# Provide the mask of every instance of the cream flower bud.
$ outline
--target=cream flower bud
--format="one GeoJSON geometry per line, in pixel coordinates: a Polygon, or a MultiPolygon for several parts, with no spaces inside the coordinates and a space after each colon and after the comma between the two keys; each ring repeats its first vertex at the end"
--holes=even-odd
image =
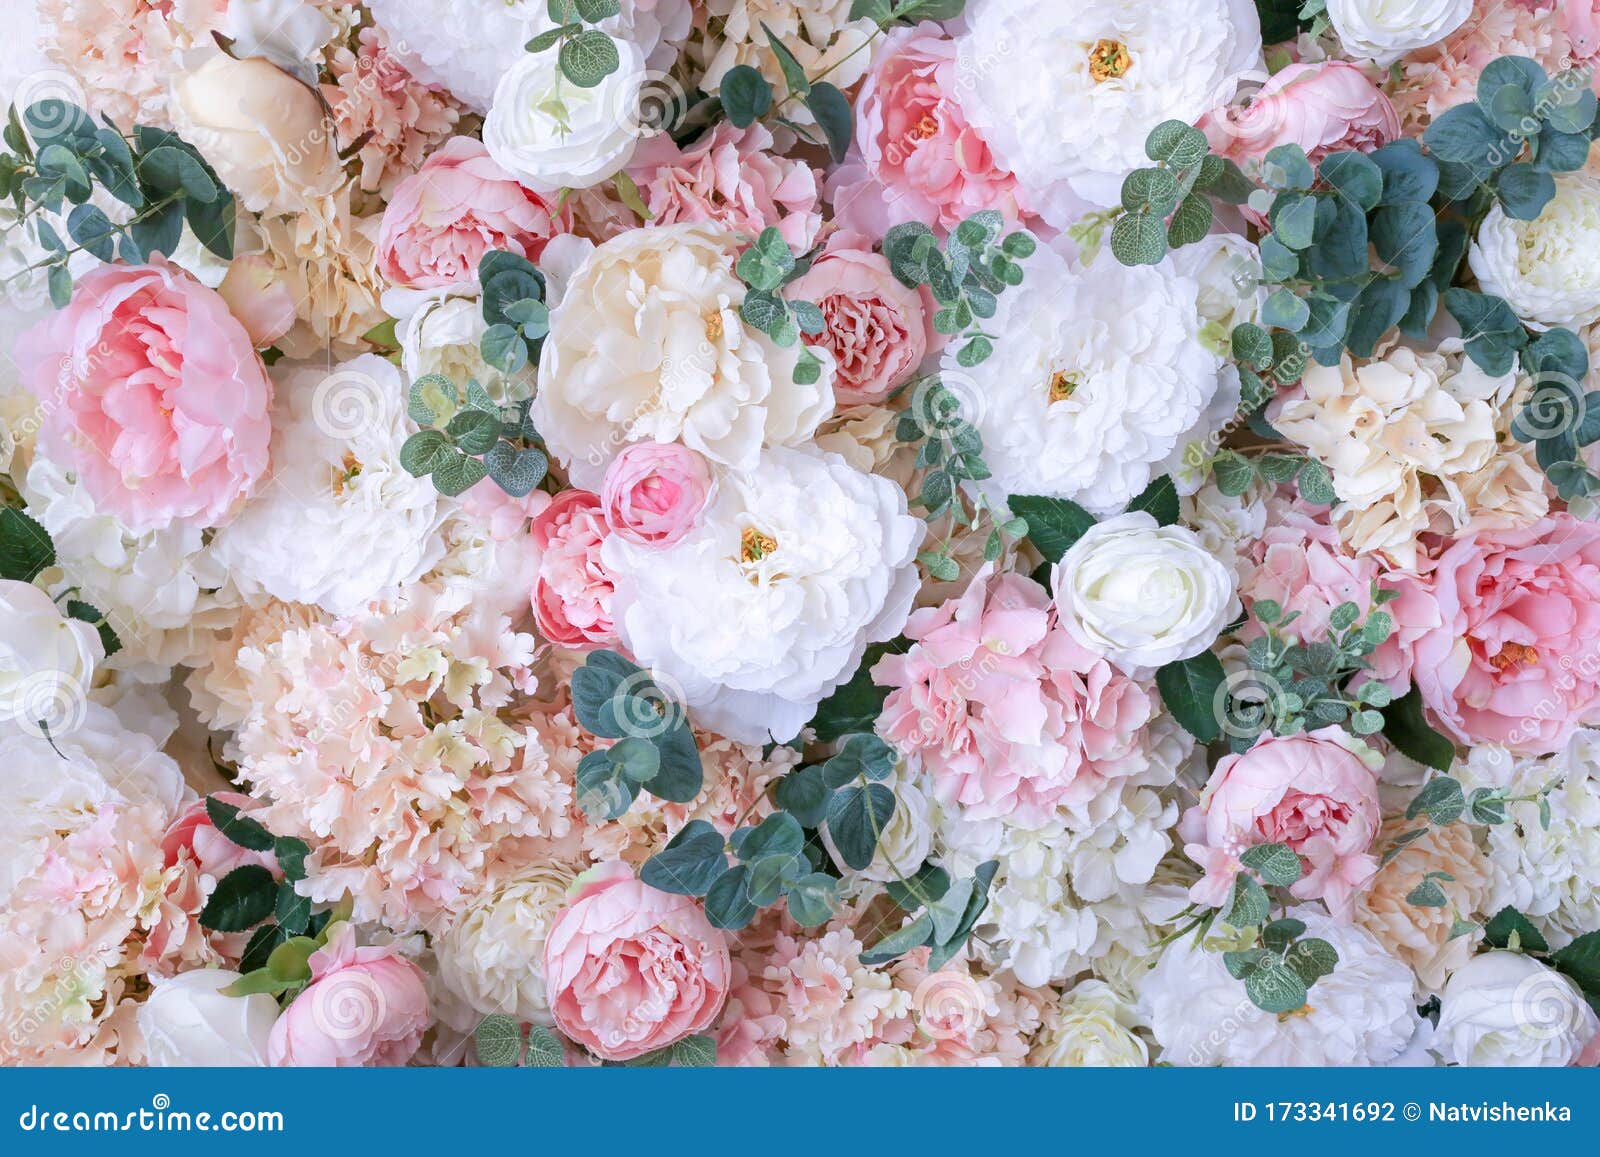
{"type": "Polygon", "coordinates": [[[151,1067],[229,1067],[266,1065],[267,1040],[280,1009],[272,996],[260,992],[241,997],[226,995],[222,990],[241,978],[239,973],[222,969],[203,969],[185,972],[168,979],[156,981],[153,994],[139,1008],[137,1017],[151,1067]]]}
{"type": "Polygon", "coordinates": [[[1477,956],[1452,974],[1443,991],[1436,1041],[1441,1054],[1452,1063],[1476,1066],[1535,1066],[1558,1067],[1569,1065],[1600,1030],[1600,1021],[1571,981],[1534,958],[1510,951],[1494,951],[1477,956]]]}

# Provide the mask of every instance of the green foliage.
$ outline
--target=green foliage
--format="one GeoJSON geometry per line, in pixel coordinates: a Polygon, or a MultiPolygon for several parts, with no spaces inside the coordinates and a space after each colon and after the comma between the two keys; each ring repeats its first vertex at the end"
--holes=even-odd
{"type": "Polygon", "coordinates": [[[545,479],[549,464],[544,445],[530,418],[531,398],[502,407],[474,380],[463,391],[443,375],[428,375],[417,379],[410,388],[408,415],[423,428],[408,438],[401,448],[400,464],[416,477],[431,477],[440,494],[457,496],[487,476],[513,498],[527,495],[545,479]]]}
{"type": "MultiPolygon", "coordinates": [[[[814,337],[822,333],[826,325],[820,310],[814,303],[788,300],[779,291],[809,269],[811,256],[797,259],[777,228],[768,226],[740,256],[735,271],[748,288],[740,311],[743,321],[766,335],[779,347],[794,347],[803,335],[814,337]]],[[[795,381],[800,384],[812,384],[820,378],[822,362],[804,345],[794,371],[795,381]]]]}
{"type": "Polygon", "coordinates": [[[1157,671],[1156,682],[1164,704],[1176,720],[1202,743],[1211,743],[1221,737],[1221,720],[1218,715],[1218,698],[1225,681],[1224,673],[1220,660],[1209,650],[1187,659],[1167,664],[1157,671]]]}
{"type": "Polygon", "coordinates": [[[831,743],[852,732],[871,730],[881,712],[890,688],[874,683],[870,671],[885,654],[904,653],[909,647],[903,638],[869,646],[853,677],[821,703],[810,724],[818,742],[831,743]]]}
{"type": "Polygon", "coordinates": [[[528,41],[525,47],[529,53],[539,53],[558,46],[558,66],[563,77],[580,88],[593,88],[619,68],[620,58],[616,43],[610,36],[596,28],[586,27],[618,15],[620,8],[618,0],[547,0],[548,13],[555,26],[528,41]]]}
{"type": "Polygon", "coordinates": [[[1426,766],[1445,771],[1449,769],[1455,758],[1454,744],[1430,726],[1425,717],[1419,692],[1413,687],[1405,694],[1381,708],[1384,719],[1383,734],[1397,749],[1410,758],[1426,766]]]}
{"type": "Polygon", "coordinates": [[[931,228],[920,222],[908,222],[891,228],[884,238],[883,251],[896,278],[909,289],[928,288],[938,307],[933,320],[938,333],[961,338],[956,360],[959,366],[970,368],[988,359],[997,335],[983,330],[982,322],[995,316],[999,295],[1023,282],[1023,262],[1035,252],[1038,243],[1028,233],[1014,232],[1001,237],[1005,222],[999,211],[982,210],[962,221],[941,246],[931,228]]]}
{"type": "Polygon", "coordinates": [[[580,761],[577,772],[578,802],[585,812],[595,819],[615,819],[625,813],[641,789],[670,802],[686,803],[698,796],[703,784],[703,766],[683,707],[665,693],[649,673],[616,652],[596,649],[572,675],[573,710],[579,724],[597,737],[617,740],[612,746],[590,752],[580,761]]]}
{"type": "Polygon", "coordinates": [[[479,1063],[486,1067],[554,1067],[564,1067],[565,1057],[561,1038],[550,1029],[537,1025],[529,1026],[525,1038],[521,1024],[513,1017],[503,1014],[492,1014],[481,1020],[474,1033],[475,1049],[479,1063]]]}
{"type": "Polygon", "coordinates": [[[1094,516],[1071,500],[1042,496],[1013,495],[1008,498],[1008,507],[1026,522],[1028,537],[1048,563],[1058,563],[1068,549],[1096,523],[1094,516]]]}
{"type": "Polygon", "coordinates": [[[43,571],[56,563],[56,553],[52,539],[44,527],[30,516],[14,508],[0,508],[0,578],[21,582],[31,582],[43,571]]]}

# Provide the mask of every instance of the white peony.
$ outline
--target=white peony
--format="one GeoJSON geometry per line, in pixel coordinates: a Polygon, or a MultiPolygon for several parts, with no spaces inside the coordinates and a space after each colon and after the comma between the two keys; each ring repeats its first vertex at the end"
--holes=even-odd
{"type": "Polygon", "coordinates": [[[443,512],[431,479],[414,477],[399,462],[401,447],[412,428],[406,416],[406,387],[397,368],[380,357],[366,354],[329,371],[298,366],[278,373],[272,440],[274,484],[255,496],[214,541],[213,550],[247,596],[267,595],[285,601],[317,605],[336,615],[350,614],[420,578],[444,553],[438,530],[443,512]]]}
{"type": "Polygon", "coordinates": [[[26,729],[44,724],[54,733],[63,708],[68,711],[86,696],[97,664],[104,658],[104,649],[96,629],[86,622],[67,618],[45,591],[31,583],[0,579],[0,723],[18,722],[26,729]]]}
{"type": "Polygon", "coordinates": [[[241,978],[239,973],[223,969],[195,969],[154,983],[154,991],[138,1009],[137,1020],[145,1042],[149,1065],[156,1067],[257,1067],[267,1066],[267,1042],[280,1010],[274,998],[262,992],[241,997],[228,995],[220,991],[241,978]]]}
{"type": "Polygon", "coordinates": [[[637,548],[615,535],[605,540],[601,557],[617,583],[612,612],[627,650],[681,691],[696,723],[740,742],[788,741],[809,721],[821,700],[854,675],[868,645],[897,636],[907,619],[919,581],[913,560],[925,527],[907,512],[905,493],[889,480],[853,470],[836,454],[810,449],[773,448],[751,470],[723,475],[712,501],[689,536],[667,549],[637,548]]]}
{"type": "Polygon", "coordinates": [[[807,442],[834,405],[832,364],[823,350],[823,371],[817,383],[802,385],[793,378],[801,347],[782,348],[740,318],[746,288],[734,271],[739,237],[717,226],[683,224],[629,231],[597,247],[573,276],[554,311],[540,361],[534,417],[542,436],[576,485],[597,491],[606,466],[627,443],[639,441],[681,442],[720,463],[746,471],[754,469],[762,447],[807,442]]]}
{"type": "Polygon", "coordinates": [[[1316,980],[1304,1009],[1282,1016],[1265,1012],[1248,1000],[1243,983],[1228,974],[1221,951],[1201,948],[1194,935],[1186,936],[1168,946],[1141,985],[1140,1006],[1162,1051],[1159,1060],[1176,1066],[1368,1066],[1393,1064],[1401,1059],[1421,1024],[1413,1004],[1414,978],[1408,968],[1385,950],[1378,940],[1359,927],[1336,920],[1309,904],[1286,913],[1307,925],[1305,935],[1326,940],[1339,955],[1335,971],[1316,980]]]}
{"type": "Polygon", "coordinates": [[[1116,0],[987,0],[970,13],[970,28],[958,42],[958,80],[962,109],[990,146],[997,162],[1017,175],[1024,202],[1055,228],[1067,228],[1088,208],[1115,205],[1126,173],[1149,164],[1143,148],[1149,131],[1170,118],[1193,123],[1205,113],[1228,102],[1245,72],[1264,75],[1259,19],[1249,0],[1172,0],[1162,5],[1116,0]]]}
{"type": "Polygon", "coordinates": [[[1116,516],[1091,527],[1063,556],[1051,572],[1056,604],[1062,623],[1077,642],[1135,678],[1174,661],[1190,658],[1209,648],[1239,609],[1232,573],[1224,563],[1207,552],[1193,532],[1182,525],[1158,526],[1153,516],[1141,511],[1116,516]]]}
{"type": "Polygon", "coordinates": [[[566,894],[577,873],[566,866],[553,862],[528,870],[475,900],[434,944],[439,979],[474,1014],[455,1027],[467,1032],[481,1017],[495,1013],[511,1015],[519,1021],[548,1026],[553,1023],[546,996],[543,956],[548,929],[566,905],[566,894]]]}
{"type": "Polygon", "coordinates": [[[1469,1066],[1563,1067],[1571,1064],[1600,1030],[1600,1020],[1571,981],[1534,958],[1516,952],[1494,951],[1477,956],[1452,974],[1442,993],[1435,1045],[1446,1061],[1469,1066]]]}
{"type": "Polygon", "coordinates": [[[990,357],[971,370],[959,366],[954,345],[945,354],[940,377],[962,402],[964,416],[981,430],[986,463],[1007,493],[1069,498],[1100,514],[1120,510],[1149,484],[1161,464],[1210,424],[1210,408],[1222,386],[1223,357],[1201,340],[1200,285],[1194,278],[1178,273],[1170,260],[1157,267],[1125,268],[1106,248],[1087,271],[1074,266],[1053,249],[1042,246],[1025,264],[1025,282],[1002,295],[995,319],[985,327],[1002,336],[990,357]]]}
{"type": "Polygon", "coordinates": [[[1534,221],[1514,220],[1496,203],[1486,216],[1467,258],[1483,292],[1504,298],[1518,317],[1534,328],[1581,327],[1600,321],[1600,262],[1593,257],[1600,244],[1600,178],[1584,171],[1556,175],[1556,194],[1534,221]]]}
{"type": "Polygon", "coordinates": [[[1089,978],[1062,995],[1057,1004],[1046,1010],[1042,1028],[1029,1055],[1029,1064],[1050,1067],[1146,1067],[1149,1063],[1148,1047],[1135,1030],[1139,1024],[1136,1009],[1104,981],[1089,978]]]}
{"type": "Polygon", "coordinates": [[[1386,67],[1407,53],[1441,41],[1467,21],[1473,10],[1473,0],[1327,0],[1326,11],[1333,28],[1345,50],[1351,57],[1371,59],[1386,67]]]}
{"type": "Polygon", "coordinates": [[[593,87],[578,87],[561,74],[556,51],[524,54],[501,78],[481,134],[489,154],[501,167],[532,189],[549,192],[565,188],[585,189],[610,178],[626,165],[639,141],[649,130],[642,119],[641,94],[648,79],[640,50],[629,41],[616,41],[621,65],[593,87]]]}

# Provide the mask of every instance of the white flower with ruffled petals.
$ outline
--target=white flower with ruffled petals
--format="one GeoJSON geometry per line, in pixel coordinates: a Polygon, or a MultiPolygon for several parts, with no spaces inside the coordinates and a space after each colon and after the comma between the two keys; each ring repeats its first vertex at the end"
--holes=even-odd
{"type": "Polygon", "coordinates": [[[1510,218],[1498,203],[1489,210],[1469,251],[1469,264],[1483,292],[1504,298],[1518,317],[1534,328],[1581,327],[1600,321],[1600,263],[1594,256],[1600,245],[1600,179],[1584,171],[1556,176],[1556,195],[1532,222],[1510,218]]]}

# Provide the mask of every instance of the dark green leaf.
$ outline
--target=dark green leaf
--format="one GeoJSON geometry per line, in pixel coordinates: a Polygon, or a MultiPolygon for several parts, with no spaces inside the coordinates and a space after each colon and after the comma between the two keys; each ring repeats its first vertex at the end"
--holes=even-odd
{"type": "Polygon", "coordinates": [[[270,916],[276,903],[277,885],[270,870],[254,864],[237,868],[222,877],[199,915],[201,926],[215,931],[236,932],[248,929],[270,916]]]}

